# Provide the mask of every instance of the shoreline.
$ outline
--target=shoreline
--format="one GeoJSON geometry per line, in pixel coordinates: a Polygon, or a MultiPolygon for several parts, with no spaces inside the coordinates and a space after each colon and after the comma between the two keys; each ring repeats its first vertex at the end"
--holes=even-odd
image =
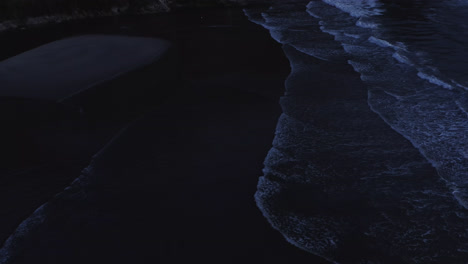
{"type": "MultiPolygon", "coordinates": [[[[95,199],[71,204],[54,197],[51,214],[54,220],[42,227],[22,247],[27,249],[16,263],[29,263],[33,260],[41,259],[47,262],[89,260],[90,254],[96,262],[101,258],[119,261],[153,258],[181,263],[193,258],[215,263],[251,259],[276,263],[291,261],[295,263],[322,263],[320,259],[289,244],[263,217],[255,204],[254,195],[264,159],[271,145],[277,120],[281,112],[279,98],[284,92],[284,82],[290,70],[289,63],[279,45],[269,35],[267,31],[247,20],[240,9],[206,10],[200,9],[159,16],[148,16],[131,19],[116,19],[97,29],[91,29],[91,33],[127,34],[133,36],[152,36],[169,39],[175,45],[178,77],[184,76],[180,87],[169,93],[168,97],[155,105],[153,113],[138,121],[111,145],[115,151],[107,152],[106,161],[98,161],[102,169],[99,182],[91,192],[95,199]],[[97,216],[89,212],[90,201],[97,216]],[[208,27],[211,25],[228,25],[231,27],[208,27]],[[165,227],[160,229],[153,220],[165,227]],[[41,243],[44,239],[49,242],[47,246],[41,243]],[[159,253],[154,253],[154,247],[159,248],[159,253]],[[151,174],[141,178],[145,171],[151,174]],[[80,222],[80,216],[88,220],[80,222]],[[115,253],[111,257],[105,253],[115,253]]],[[[64,36],[89,32],[92,25],[81,26],[74,22],[67,25],[73,29],[69,32],[66,25],[54,25],[50,31],[43,29],[27,36],[16,33],[19,39],[25,40],[41,34],[42,38],[7,51],[26,49],[34,43],[45,42],[64,36]]],[[[100,131],[117,131],[100,127],[100,131]]],[[[103,117],[95,119],[98,123],[103,117]]]]}

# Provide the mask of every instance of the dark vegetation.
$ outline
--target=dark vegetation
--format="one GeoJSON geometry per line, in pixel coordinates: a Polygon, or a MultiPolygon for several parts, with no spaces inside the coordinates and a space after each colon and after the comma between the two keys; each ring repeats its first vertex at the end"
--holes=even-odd
{"type": "MultiPolygon", "coordinates": [[[[80,18],[106,15],[129,14],[135,14],[147,12],[165,12],[175,9],[196,8],[240,6],[262,4],[272,1],[270,0],[0,0],[0,23],[6,21],[17,21],[13,24],[31,24],[26,22],[28,18],[62,15],[69,16],[72,18],[80,18]]],[[[46,20],[53,23],[54,18],[46,20]]]]}
{"type": "Polygon", "coordinates": [[[103,13],[110,12],[113,8],[117,8],[117,13],[129,13],[136,12],[150,5],[160,6],[163,11],[164,7],[170,4],[168,0],[0,0],[0,21],[15,19],[23,19],[33,17],[62,14],[69,15],[73,15],[89,13],[103,13]]]}

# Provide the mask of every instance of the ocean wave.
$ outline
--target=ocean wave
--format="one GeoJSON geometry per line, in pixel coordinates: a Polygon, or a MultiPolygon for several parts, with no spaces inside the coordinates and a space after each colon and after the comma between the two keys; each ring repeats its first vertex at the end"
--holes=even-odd
{"type": "MultiPolygon", "coordinates": [[[[265,161],[264,176],[259,180],[256,201],[264,215],[274,227],[282,233],[288,241],[298,247],[338,263],[338,259],[349,261],[343,248],[353,248],[360,259],[354,263],[381,263],[382,259],[392,259],[388,252],[401,257],[388,263],[465,263],[467,254],[459,249],[468,244],[468,233],[466,229],[466,173],[468,166],[466,149],[468,138],[465,134],[468,129],[465,103],[459,96],[465,91],[449,79],[438,75],[437,68],[428,61],[422,62],[427,56],[406,43],[386,38],[382,31],[387,25],[375,17],[362,19],[382,26],[378,28],[357,27],[356,22],[362,17],[380,14],[379,6],[373,13],[366,1],[352,1],[355,6],[345,5],[349,2],[325,0],[326,4],[316,1],[309,3],[307,12],[323,33],[333,36],[333,40],[321,39],[321,52],[340,53],[339,49],[345,51],[342,60],[335,59],[326,69],[308,64],[307,55],[315,52],[307,49],[312,38],[297,38],[292,43],[282,36],[281,43],[285,43],[285,52],[291,63],[292,72],[288,78],[286,96],[280,101],[284,112],[279,121],[273,146],[265,161]],[[343,60],[354,68],[364,82],[353,86],[348,74],[326,75],[331,71],[335,71],[343,60]],[[339,78],[345,79],[340,84],[354,91],[346,96],[332,95],[339,78]],[[366,253],[366,246],[378,251],[379,259],[371,259],[366,253]],[[368,89],[363,100],[354,98],[364,87],[368,89]],[[421,71],[438,79],[420,78],[421,71]],[[444,84],[453,86],[453,90],[445,89],[444,84]],[[347,99],[334,101],[328,97],[347,99]],[[439,242],[441,237],[450,241],[439,242]],[[315,94],[320,94],[320,99],[314,98],[315,94]],[[345,207],[346,201],[353,201],[345,207]],[[339,42],[338,48],[333,42],[339,42]]],[[[296,23],[302,23],[303,16],[296,23]]],[[[288,17],[288,11],[282,15],[288,17]]]]}
{"type": "Polygon", "coordinates": [[[356,22],[356,26],[368,29],[378,29],[380,25],[369,19],[362,17],[356,22]]]}
{"type": "MultiPolygon", "coordinates": [[[[466,183],[462,175],[465,167],[463,158],[454,153],[450,154],[453,149],[457,149],[457,143],[463,136],[459,134],[465,130],[457,128],[463,127],[462,123],[467,121],[452,108],[457,105],[455,94],[445,94],[441,96],[442,91],[436,90],[440,88],[450,90],[465,88],[457,82],[442,76],[439,70],[430,63],[429,54],[422,52],[410,52],[404,43],[398,42],[393,43],[383,38],[379,38],[373,35],[379,33],[373,29],[367,29],[371,35],[367,40],[378,48],[371,48],[361,43],[356,43],[352,45],[342,42],[343,49],[354,57],[349,62],[357,72],[361,73],[361,79],[372,86],[377,86],[390,94],[405,94],[405,103],[401,102],[395,104],[385,105],[377,101],[385,99],[374,96],[369,98],[369,103],[373,105],[372,109],[391,125],[394,129],[410,140],[421,152],[439,171],[440,176],[458,188],[464,189],[466,183]],[[441,100],[439,107],[431,108],[425,106],[413,108],[409,111],[404,108],[410,104],[429,105],[441,100]],[[432,118],[439,111],[450,111],[444,114],[444,119],[432,118]],[[436,151],[432,150],[436,144],[448,147],[436,151]],[[385,118],[390,110],[395,117],[391,119],[385,118]],[[394,58],[397,63],[390,62],[386,57],[394,58]],[[422,83],[414,79],[414,75],[426,83],[422,83]],[[413,126],[409,127],[404,122],[413,122],[413,126]],[[456,129],[449,132],[443,132],[451,127],[456,129]],[[447,165],[454,162],[458,163],[458,166],[447,165]],[[407,97],[412,94],[417,96],[407,97]]],[[[337,17],[322,16],[321,21],[325,21],[322,25],[322,31],[336,36],[336,31],[327,30],[326,21],[329,20],[336,24],[337,17]]],[[[464,207],[467,203],[462,200],[467,198],[458,190],[455,197],[464,207]]],[[[348,28],[343,28],[342,34],[348,28]]],[[[335,37],[337,41],[343,40],[335,37]]]]}
{"type": "Polygon", "coordinates": [[[437,77],[423,72],[418,72],[417,76],[421,78],[422,79],[426,80],[433,84],[437,85],[446,89],[452,90],[453,88],[453,86],[443,81],[437,77]]]}
{"type": "Polygon", "coordinates": [[[368,41],[377,45],[381,47],[387,48],[388,47],[395,49],[397,49],[397,47],[389,42],[385,40],[376,38],[377,37],[371,36],[368,40],[368,41]]]}
{"type": "Polygon", "coordinates": [[[354,17],[372,16],[376,15],[380,15],[383,11],[381,3],[377,0],[324,0],[322,1],[337,8],[349,14],[354,17]]]}
{"type": "Polygon", "coordinates": [[[396,51],[398,52],[393,53],[392,57],[399,62],[405,64],[412,66],[414,66],[414,64],[408,57],[401,53],[402,52],[396,51]]]}

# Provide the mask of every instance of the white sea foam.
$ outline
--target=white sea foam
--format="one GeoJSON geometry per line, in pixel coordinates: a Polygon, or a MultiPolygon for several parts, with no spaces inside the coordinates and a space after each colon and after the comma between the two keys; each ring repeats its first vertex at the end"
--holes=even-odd
{"type": "Polygon", "coordinates": [[[452,83],[458,87],[462,88],[466,90],[468,90],[468,87],[463,85],[459,83],[454,80],[451,80],[452,83]]]}
{"type": "Polygon", "coordinates": [[[392,57],[399,62],[405,64],[412,66],[414,65],[411,60],[400,52],[396,52],[394,53],[393,53],[392,57]]]}
{"type": "Polygon", "coordinates": [[[318,19],[321,19],[322,17],[318,15],[313,12],[310,11],[309,14],[314,17],[318,19]]]}
{"type": "Polygon", "coordinates": [[[466,190],[461,189],[457,188],[452,193],[455,198],[461,206],[462,206],[466,209],[468,209],[468,199],[467,195],[466,190]]]}
{"type": "Polygon", "coordinates": [[[422,72],[418,72],[418,77],[420,77],[420,78],[428,81],[433,84],[437,85],[446,89],[452,90],[453,88],[453,86],[441,80],[435,76],[427,74],[422,72]]]}
{"type": "Polygon", "coordinates": [[[376,0],[323,0],[323,2],[333,6],[349,14],[354,17],[359,17],[368,16],[379,15],[384,11],[378,7],[382,6],[380,2],[376,0]]]}
{"type": "MultiPolygon", "coordinates": [[[[412,207],[403,208],[412,214],[408,219],[418,224],[402,228],[398,226],[396,234],[391,229],[393,220],[401,220],[401,215],[396,219],[389,216],[387,222],[375,223],[375,228],[368,232],[377,239],[390,234],[403,252],[414,242],[414,238],[422,237],[419,245],[435,243],[432,237],[438,235],[426,226],[422,227],[420,223],[427,221],[414,218],[420,213],[424,217],[428,210],[435,210],[434,203],[440,202],[456,214],[461,210],[455,199],[462,205],[466,204],[467,197],[459,194],[468,185],[462,176],[468,168],[466,161],[468,151],[460,152],[460,146],[468,137],[463,134],[467,129],[467,115],[462,102],[454,103],[452,89],[462,86],[438,73],[429,69],[431,62],[422,63],[415,53],[409,51],[405,44],[386,37],[385,32],[377,30],[380,20],[373,15],[378,14],[378,5],[368,8],[359,9],[360,4],[378,1],[343,1],[323,0],[325,7],[316,1],[307,6],[311,21],[319,22],[322,32],[332,35],[336,41],[325,40],[319,45],[311,39],[297,38],[290,45],[303,53],[313,56],[336,53],[339,56],[342,49],[338,50],[333,44],[337,41],[343,48],[343,58],[359,73],[369,90],[368,103],[373,112],[377,113],[391,128],[409,141],[414,147],[408,146],[419,158],[418,165],[413,164],[407,165],[381,163],[386,170],[361,178],[366,181],[381,182],[386,188],[398,190],[396,200],[400,199],[412,207]],[[397,178],[416,175],[415,168],[431,169],[429,163],[437,170],[443,181],[434,175],[423,189],[416,190],[426,178],[410,187],[406,185],[411,179],[398,187],[392,186],[397,178]],[[450,193],[456,189],[445,186],[444,182],[452,182],[459,192],[450,193]],[[408,193],[400,195],[400,187],[409,189],[408,193]],[[391,181],[383,182],[382,177],[392,177],[391,181]]],[[[282,105],[292,117],[297,111],[301,124],[287,124],[282,131],[277,130],[274,145],[287,150],[288,158],[274,156],[272,151],[267,158],[265,174],[277,179],[305,182],[303,170],[307,162],[301,163],[297,158],[295,150],[308,152],[307,161],[311,160],[314,147],[304,146],[322,136],[328,145],[334,139],[329,131],[318,133],[304,127],[309,121],[307,115],[315,111],[315,105],[305,103],[301,108],[297,102],[282,105]],[[285,165],[284,160],[297,164],[293,171],[291,164],[285,165]]],[[[304,218],[285,218],[283,213],[273,212],[271,204],[284,186],[264,176],[259,183],[259,190],[256,195],[257,203],[272,225],[284,234],[287,240],[299,247],[319,255],[323,249],[332,249],[341,242],[335,230],[343,230],[330,228],[331,235],[322,236],[328,229],[320,222],[309,222],[304,218]],[[317,224],[321,224],[320,237],[312,230],[317,224]]],[[[346,151],[336,151],[341,155],[354,148],[360,149],[353,154],[364,156],[363,146],[352,137],[352,131],[346,130],[346,136],[353,141],[333,145],[335,150],[346,145],[346,151]]],[[[311,69],[299,59],[294,62],[290,57],[293,75],[297,82],[299,71],[305,75],[311,69]]],[[[386,153],[394,141],[386,140],[382,149],[377,149],[373,144],[369,151],[375,154],[386,153]]],[[[465,234],[454,229],[450,229],[451,234],[465,234]]],[[[342,107],[337,104],[330,107],[334,111],[342,107]]],[[[418,246],[418,254],[426,249],[418,246]]],[[[446,231],[447,226],[441,227],[434,227],[446,231]]],[[[413,263],[427,263],[419,259],[413,263]]],[[[292,91],[287,97],[291,99],[294,95],[292,91]]],[[[339,126],[344,126],[345,120],[341,120],[339,126]]],[[[374,140],[365,143],[375,144],[374,140]]],[[[388,159],[388,163],[396,161],[388,159]]],[[[432,227],[434,222],[428,221],[432,227]]],[[[361,129],[359,133],[366,133],[361,129]]]]}
{"type": "Polygon", "coordinates": [[[388,47],[396,49],[397,47],[389,42],[385,40],[377,38],[373,36],[369,37],[368,41],[381,47],[387,48],[388,47]]]}
{"type": "Polygon", "coordinates": [[[283,36],[282,31],[278,30],[275,30],[271,29],[270,32],[271,37],[276,41],[280,43],[283,43],[283,36]]]}
{"type": "MultiPolygon", "coordinates": [[[[322,31],[331,35],[342,44],[343,49],[354,58],[348,61],[355,71],[361,73],[361,79],[372,87],[382,90],[386,96],[369,96],[369,103],[373,111],[379,114],[383,120],[412,143],[419,151],[438,171],[441,177],[452,183],[452,187],[458,189],[452,195],[463,207],[468,208],[468,197],[465,193],[467,185],[463,175],[468,168],[465,155],[453,150],[458,150],[466,139],[462,134],[467,130],[467,112],[465,107],[448,93],[455,89],[468,90],[468,88],[455,80],[444,77],[443,73],[434,65],[429,53],[420,51],[410,51],[404,43],[400,42],[393,43],[381,37],[375,37],[382,32],[377,32],[379,21],[367,9],[361,10],[359,4],[352,6],[356,1],[341,1],[323,0],[327,3],[342,10],[354,17],[359,17],[356,23],[356,28],[362,28],[357,35],[361,37],[369,35],[368,42],[376,45],[374,49],[361,42],[349,42],[343,37],[353,29],[346,24],[346,17],[336,16],[322,16],[322,31]],[[333,24],[333,29],[329,28],[328,23],[333,24]],[[391,57],[399,63],[391,62],[391,57]]],[[[320,12],[326,14],[327,10],[320,12]]]]}
{"type": "MultiPolygon", "coordinates": [[[[459,108],[460,110],[464,112],[467,116],[468,118],[468,110],[467,106],[463,104],[459,99],[458,101],[457,99],[456,104],[459,108]]],[[[468,155],[467,155],[468,153],[465,154],[464,152],[463,156],[468,159],[468,155]]]]}
{"type": "Polygon", "coordinates": [[[362,37],[359,35],[346,33],[342,33],[346,36],[349,37],[356,39],[360,39],[362,37]]]}
{"type": "Polygon", "coordinates": [[[349,64],[353,67],[356,72],[363,73],[370,72],[374,72],[374,69],[373,65],[369,64],[367,64],[361,63],[356,61],[348,60],[348,64],[349,64]]]}
{"type": "Polygon", "coordinates": [[[356,26],[363,28],[371,29],[375,29],[379,28],[379,24],[376,23],[367,19],[360,19],[356,22],[356,26]]]}

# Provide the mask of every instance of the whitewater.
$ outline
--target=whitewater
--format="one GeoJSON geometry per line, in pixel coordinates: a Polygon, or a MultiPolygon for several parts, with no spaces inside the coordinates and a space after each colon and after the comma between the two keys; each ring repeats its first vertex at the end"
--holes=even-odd
{"type": "Polygon", "coordinates": [[[271,224],[282,233],[289,242],[305,250],[337,263],[466,263],[468,248],[467,214],[468,204],[468,79],[465,75],[468,39],[464,18],[468,13],[468,1],[437,2],[433,1],[324,0],[320,1],[292,1],[274,4],[269,9],[248,9],[244,11],[250,20],[268,29],[275,40],[282,44],[291,64],[291,74],[286,82],[286,91],[281,103],[284,112],[279,121],[273,146],[265,161],[264,176],[260,178],[256,196],[257,204],[271,224]]]}

